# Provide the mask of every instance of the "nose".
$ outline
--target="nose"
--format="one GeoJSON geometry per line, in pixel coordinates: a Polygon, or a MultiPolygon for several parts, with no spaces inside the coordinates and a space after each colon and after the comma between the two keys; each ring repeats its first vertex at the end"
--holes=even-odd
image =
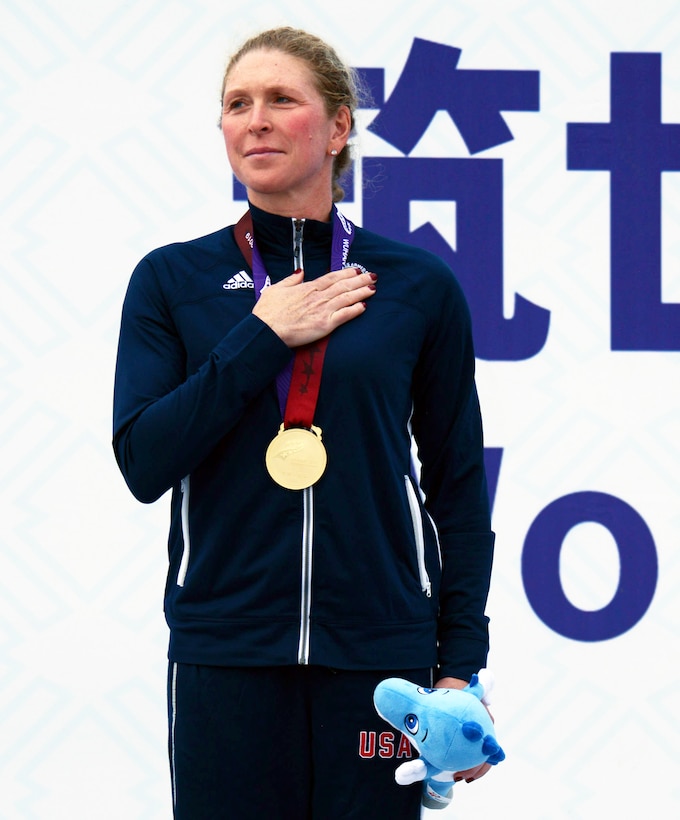
{"type": "Polygon", "coordinates": [[[252,106],[248,127],[251,133],[265,133],[271,129],[271,123],[266,108],[263,104],[257,103],[252,106]]]}

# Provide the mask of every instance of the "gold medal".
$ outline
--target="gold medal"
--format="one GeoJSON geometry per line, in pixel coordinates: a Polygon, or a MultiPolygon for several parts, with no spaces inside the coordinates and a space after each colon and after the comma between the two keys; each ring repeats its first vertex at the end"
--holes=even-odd
{"type": "Polygon", "coordinates": [[[327,454],[321,438],[321,428],[312,425],[311,429],[292,427],[286,429],[282,423],[278,433],[268,447],[265,456],[266,467],[273,480],[285,489],[298,490],[308,488],[318,481],[325,471],[327,460],[327,454]]]}

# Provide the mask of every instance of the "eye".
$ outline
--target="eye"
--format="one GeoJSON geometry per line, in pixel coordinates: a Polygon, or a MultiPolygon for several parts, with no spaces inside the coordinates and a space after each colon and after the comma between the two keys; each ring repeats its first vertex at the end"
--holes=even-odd
{"type": "Polygon", "coordinates": [[[408,732],[413,735],[417,734],[419,727],[419,720],[416,714],[407,714],[404,720],[404,725],[408,732]]]}
{"type": "Polygon", "coordinates": [[[418,691],[419,694],[423,694],[427,695],[432,694],[436,692],[436,690],[432,688],[418,687],[417,691],[418,691]]]}
{"type": "Polygon", "coordinates": [[[223,102],[222,108],[223,112],[237,111],[245,106],[246,102],[243,98],[233,97],[235,98],[225,99],[223,102]]]}

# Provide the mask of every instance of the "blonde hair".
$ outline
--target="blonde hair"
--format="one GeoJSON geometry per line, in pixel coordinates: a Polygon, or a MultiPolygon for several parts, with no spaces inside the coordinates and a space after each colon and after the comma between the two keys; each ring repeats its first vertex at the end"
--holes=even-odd
{"type": "MultiPolygon", "coordinates": [[[[328,116],[332,116],[344,105],[349,109],[351,120],[351,134],[355,129],[355,114],[363,94],[358,74],[342,61],[334,49],[320,38],[303,30],[287,27],[280,27],[261,32],[248,39],[230,58],[223,76],[221,99],[223,99],[226,82],[230,72],[239,60],[249,52],[260,49],[276,50],[302,60],[309,66],[318,91],[323,99],[328,116]]],[[[351,149],[347,143],[334,159],[332,181],[332,197],[334,202],[340,202],[345,195],[339,180],[351,165],[351,149]]]]}

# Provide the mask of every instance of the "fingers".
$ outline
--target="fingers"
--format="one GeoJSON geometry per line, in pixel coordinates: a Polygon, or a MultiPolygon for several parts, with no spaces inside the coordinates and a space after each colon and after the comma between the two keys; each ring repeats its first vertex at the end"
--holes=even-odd
{"type": "Polygon", "coordinates": [[[479,779],[487,773],[491,768],[491,764],[485,763],[477,767],[455,773],[453,778],[456,783],[464,780],[468,783],[474,782],[474,781],[479,779]]]}
{"type": "Polygon", "coordinates": [[[321,293],[327,294],[328,298],[344,293],[352,293],[367,288],[372,292],[376,290],[377,274],[370,272],[363,272],[355,268],[347,268],[337,271],[332,271],[308,283],[310,288],[321,293]]]}
{"type": "Polygon", "coordinates": [[[364,273],[352,267],[337,271],[333,271],[316,279],[308,281],[303,281],[303,271],[297,271],[281,281],[279,285],[288,288],[299,286],[298,298],[304,303],[306,309],[313,309],[317,306],[327,309],[329,313],[363,302],[376,292],[377,274],[369,272],[364,273]]]}
{"type": "Polygon", "coordinates": [[[328,300],[329,307],[333,309],[340,309],[364,301],[372,296],[377,291],[377,275],[372,273],[358,274],[350,278],[343,278],[325,288],[322,293],[328,300]]]}
{"type": "Polygon", "coordinates": [[[300,284],[304,279],[304,272],[302,269],[298,269],[291,274],[280,281],[279,285],[283,287],[293,287],[300,284]]]}
{"type": "MultiPolygon", "coordinates": [[[[305,283],[309,288],[319,291],[324,291],[333,288],[337,291],[350,290],[373,283],[377,280],[377,275],[370,272],[364,272],[354,267],[349,267],[327,273],[315,279],[305,283]]],[[[302,282],[304,278],[304,272],[300,268],[279,283],[283,286],[292,287],[302,282]]]]}

